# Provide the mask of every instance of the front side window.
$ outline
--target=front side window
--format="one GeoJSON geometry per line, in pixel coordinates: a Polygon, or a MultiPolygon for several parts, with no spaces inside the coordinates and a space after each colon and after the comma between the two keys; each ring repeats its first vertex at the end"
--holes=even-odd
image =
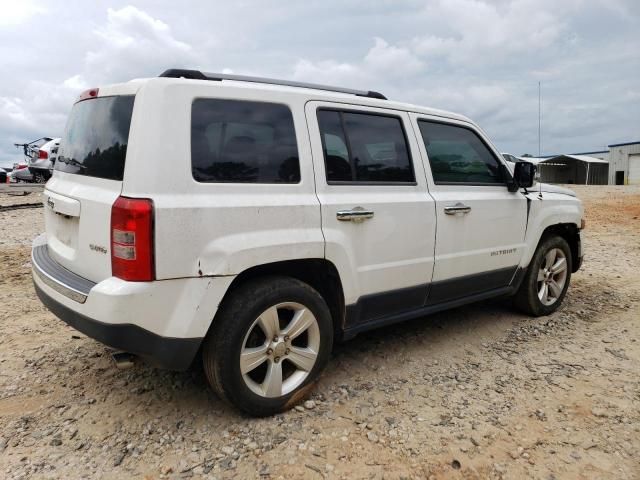
{"type": "Polygon", "coordinates": [[[290,109],[286,105],[259,102],[217,99],[196,99],[192,106],[191,131],[191,149],[192,171],[194,179],[201,182],[266,183],[298,183],[300,179],[299,159],[293,120],[290,109]]]}
{"type": "Polygon", "coordinates": [[[419,126],[425,146],[435,183],[499,184],[504,184],[505,180],[499,162],[476,133],[467,128],[453,125],[427,121],[419,121],[419,126]]]}
{"type": "Polygon", "coordinates": [[[405,135],[400,118],[391,116],[322,109],[318,111],[318,119],[323,146],[328,182],[399,183],[413,183],[415,179],[405,135]]]}

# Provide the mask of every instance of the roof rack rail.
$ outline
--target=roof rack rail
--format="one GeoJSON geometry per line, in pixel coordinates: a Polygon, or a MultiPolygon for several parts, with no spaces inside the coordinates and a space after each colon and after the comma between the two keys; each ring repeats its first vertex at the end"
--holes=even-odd
{"type": "Polygon", "coordinates": [[[235,81],[248,82],[305,88],[357,95],[358,96],[372,98],[387,100],[387,97],[376,91],[369,91],[330,86],[308,83],[249,76],[229,74],[209,73],[204,73],[198,70],[182,69],[168,69],[159,75],[159,77],[180,78],[216,81],[230,80],[235,81]]]}

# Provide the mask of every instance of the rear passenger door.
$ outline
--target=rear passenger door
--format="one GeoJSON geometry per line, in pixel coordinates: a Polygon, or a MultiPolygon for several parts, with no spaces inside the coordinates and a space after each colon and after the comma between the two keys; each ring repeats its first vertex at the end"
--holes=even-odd
{"type": "Polygon", "coordinates": [[[427,192],[425,176],[415,136],[407,134],[411,132],[408,113],[374,108],[310,101],[305,108],[310,134],[317,192],[321,205],[322,229],[326,244],[326,258],[335,264],[341,276],[347,308],[347,328],[424,306],[433,267],[435,228],[434,202],[427,192]]]}
{"type": "Polygon", "coordinates": [[[506,183],[507,179],[501,157],[478,130],[470,123],[433,117],[411,114],[417,134],[422,141],[420,147],[426,160],[426,167],[429,190],[436,202],[437,230],[433,281],[427,304],[435,304],[486,292],[508,286],[511,282],[524,251],[527,216],[526,197],[519,191],[509,193],[506,183]]]}

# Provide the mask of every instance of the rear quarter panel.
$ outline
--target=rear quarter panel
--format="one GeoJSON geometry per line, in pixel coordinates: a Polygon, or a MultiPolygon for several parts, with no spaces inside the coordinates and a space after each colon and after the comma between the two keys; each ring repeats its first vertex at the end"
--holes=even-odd
{"type": "Polygon", "coordinates": [[[291,259],[324,257],[324,242],[320,226],[320,206],[314,190],[313,168],[304,113],[304,102],[297,97],[274,91],[267,101],[290,106],[294,121],[300,162],[301,182],[296,184],[199,183],[192,178],[190,141],[191,107],[194,98],[223,98],[265,101],[265,94],[240,87],[222,86],[217,82],[206,83],[188,80],[153,79],[140,88],[136,101],[136,110],[146,114],[133,116],[122,194],[126,196],[150,198],[154,201],[155,213],[156,277],[162,279],[201,276],[235,275],[252,266],[291,259]]]}

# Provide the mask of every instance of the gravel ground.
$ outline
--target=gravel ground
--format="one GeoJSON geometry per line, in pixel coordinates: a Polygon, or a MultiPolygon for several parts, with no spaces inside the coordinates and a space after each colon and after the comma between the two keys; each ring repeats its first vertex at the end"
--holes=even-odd
{"type": "Polygon", "coordinates": [[[107,348],[69,328],[42,307],[31,287],[28,243],[42,228],[41,209],[0,212],[0,323],[0,478],[311,478],[428,478],[439,479],[512,478],[561,479],[591,478],[640,479],[640,307],[640,187],[574,187],[587,206],[586,264],[574,277],[564,306],[552,316],[534,319],[515,313],[505,301],[485,302],[362,335],[338,347],[311,400],[288,413],[261,420],[244,417],[218,400],[209,390],[200,367],[184,373],[163,372],[138,363],[129,371],[114,368],[107,348]]]}
{"type": "MultiPolygon", "coordinates": [[[[42,208],[35,208],[33,209],[20,209],[4,211],[0,211],[0,256],[5,254],[4,247],[13,248],[19,245],[25,246],[29,246],[33,238],[43,230],[42,208]]],[[[42,203],[42,194],[38,192],[32,192],[18,195],[16,191],[11,195],[4,192],[0,192],[0,207],[17,206],[28,204],[42,203]]],[[[7,265],[0,265],[0,272],[4,273],[4,269],[7,265]]]]}

